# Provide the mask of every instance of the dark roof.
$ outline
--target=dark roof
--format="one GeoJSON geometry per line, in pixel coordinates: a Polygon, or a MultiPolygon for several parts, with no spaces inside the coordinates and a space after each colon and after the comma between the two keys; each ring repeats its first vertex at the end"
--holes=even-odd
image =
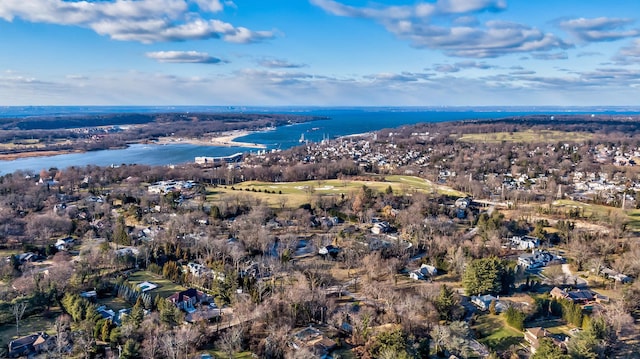
{"type": "Polygon", "coordinates": [[[196,300],[201,300],[204,295],[205,294],[193,288],[190,288],[186,290],[176,293],[175,293],[166,299],[173,301],[174,299],[176,303],[184,302],[185,298],[196,298],[196,300]]]}
{"type": "Polygon", "coordinates": [[[19,338],[14,340],[9,343],[9,350],[12,351],[17,349],[18,348],[30,345],[32,345],[40,336],[39,332],[38,334],[35,334],[19,338]]]}
{"type": "Polygon", "coordinates": [[[567,292],[569,298],[573,300],[574,301],[590,301],[594,300],[594,296],[593,295],[590,291],[584,290],[579,290],[575,291],[571,291],[567,292]]]}

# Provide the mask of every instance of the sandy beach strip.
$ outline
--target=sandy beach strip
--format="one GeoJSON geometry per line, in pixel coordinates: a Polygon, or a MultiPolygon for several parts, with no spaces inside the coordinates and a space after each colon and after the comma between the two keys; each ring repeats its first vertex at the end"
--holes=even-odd
{"type": "Polygon", "coordinates": [[[170,144],[185,143],[204,146],[233,147],[238,147],[257,148],[262,149],[266,148],[266,145],[257,143],[239,142],[235,140],[238,138],[243,137],[256,132],[257,131],[237,130],[218,133],[207,134],[200,138],[163,137],[158,139],[158,144],[170,144]]]}

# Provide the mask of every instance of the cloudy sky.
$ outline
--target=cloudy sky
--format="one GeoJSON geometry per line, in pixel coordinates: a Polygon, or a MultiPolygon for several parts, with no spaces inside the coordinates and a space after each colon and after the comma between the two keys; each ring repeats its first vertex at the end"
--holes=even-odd
{"type": "Polygon", "coordinates": [[[232,0],[0,0],[0,105],[242,105],[397,106],[558,105],[565,106],[598,105],[638,105],[640,89],[640,0],[627,0],[232,0]]]}

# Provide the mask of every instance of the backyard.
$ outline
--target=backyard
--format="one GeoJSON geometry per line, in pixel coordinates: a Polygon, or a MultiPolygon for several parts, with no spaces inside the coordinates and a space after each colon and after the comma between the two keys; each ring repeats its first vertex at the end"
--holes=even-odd
{"type": "Polygon", "coordinates": [[[478,316],[472,328],[476,333],[479,342],[486,345],[497,352],[504,351],[515,345],[518,346],[525,340],[522,332],[507,325],[502,316],[489,314],[487,314],[478,316]]]}
{"type": "Polygon", "coordinates": [[[151,290],[147,292],[152,296],[158,295],[163,298],[166,298],[173,294],[177,292],[186,290],[187,288],[174,283],[167,279],[166,279],[159,275],[152,273],[148,271],[138,271],[130,275],[128,279],[131,284],[135,286],[143,282],[150,282],[159,286],[155,289],[151,290]]]}

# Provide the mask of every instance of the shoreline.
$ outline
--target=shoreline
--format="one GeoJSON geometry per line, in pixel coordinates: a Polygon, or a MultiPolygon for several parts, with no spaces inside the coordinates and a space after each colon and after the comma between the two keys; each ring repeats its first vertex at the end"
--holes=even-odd
{"type": "Polygon", "coordinates": [[[37,151],[21,152],[6,154],[0,154],[0,161],[12,161],[22,159],[40,157],[47,157],[61,155],[80,153],[84,153],[88,151],[80,150],[48,150],[46,151],[37,151]]]}
{"type": "MultiPolygon", "coordinates": [[[[234,130],[217,133],[207,134],[202,138],[161,137],[156,141],[140,140],[129,143],[123,147],[125,148],[132,144],[149,144],[160,145],[183,144],[189,144],[202,146],[223,147],[241,147],[257,149],[267,149],[266,145],[262,144],[236,141],[237,138],[243,137],[251,134],[270,130],[269,129],[255,131],[243,130],[234,130]]],[[[78,149],[70,150],[54,150],[32,151],[20,152],[4,154],[0,154],[0,161],[12,161],[22,159],[40,157],[47,157],[70,154],[85,153],[90,151],[78,149]]],[[[110,150],[124,148],[121,146],[98,149],[100,150],[110,150]]]]}
{"type": "Polygon", "coordinates": [[[224,147],[242,147],[258,149],[265,149],[268,147],[263,144],[236,141],[236,139],[255,133],[261,132],[263,131],[235,130],[216,133],[206,134],[201,138],[160,137],[156,143],[160,145],[175,144],[189,144],[205,146],[224,147]],[[209,140],[209,136],[212,136],[209,140]]]}

